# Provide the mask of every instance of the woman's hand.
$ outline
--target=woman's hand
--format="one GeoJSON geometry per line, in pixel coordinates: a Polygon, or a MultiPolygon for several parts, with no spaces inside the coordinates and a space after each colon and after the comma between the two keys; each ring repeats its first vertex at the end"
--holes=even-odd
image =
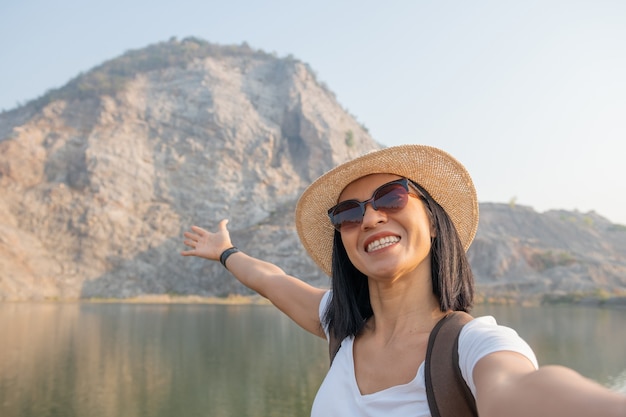
{"type": "MultiPolygon", "coordinates": [[[[242,252],[237,252],[228,258],[228,271],[244,285],[266,298],[304,329],[320,337],[325,337],[319,318],[319,306],[322,298],[327,290],[316,288],[294,277],[288,275],[277,266],[250,256],[242,252]]],[[[211,232],[196,226],[192,226],[190,231],[184,233],[184,244],[192,249],[180,252],[184,256],[196,256],[211,260],[219,260],[221,254],[227,249],[233,246],[226,225],[229,220],[222,220],[219,224],[216,232],[211,232]]]]}
{"type": "Polygon", "coordinates": [[[184,244],[192,248],[181,252],[181,256],[196,256],[211,260],[218,260],[223,251],[233,246],[226,226],[229,220],[225,219],[219,222],[216,233],[210,232],[197,226],[192,226],[190,231],[184,232],[184,244]]]}

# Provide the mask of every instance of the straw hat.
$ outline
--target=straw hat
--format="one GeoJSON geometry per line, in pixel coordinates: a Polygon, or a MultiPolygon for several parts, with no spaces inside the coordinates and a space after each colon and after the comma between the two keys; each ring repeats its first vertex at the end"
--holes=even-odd
{"type": "Polygon", "coordinates": [[[468,172],[457,160],[447,153],[437,148],[421,145],[402,145],[387,148],[369,153],[334,168],[314,181],[303,193],[296,206],[296,226],[301,242],[311,257],[326,274],[331,276],[331,266],[334,229],[327,215],[327,210],[338,202],[339,195],[348,184],[366,175],[381,173],[395,174],[412,180],[421,186],[440,204],[450,217],[456,228],[464,248],[467,251],[475,235],[478,224],[478,203],[475,188],[468,172]]]}

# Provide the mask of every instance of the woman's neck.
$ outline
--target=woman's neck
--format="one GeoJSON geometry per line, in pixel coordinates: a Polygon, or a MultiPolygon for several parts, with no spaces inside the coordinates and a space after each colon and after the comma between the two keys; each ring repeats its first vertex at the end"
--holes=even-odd
{"type": "Polygon", "coordinates": [[[373,315],[366,325],[366,331],[374,332],[378,336],[388,340],[411,333],[429,333],[437,322],[445,313],[440,310],[439,301],[433,293],[430,276],[413,276],[387,283],[370,280],[369,285],[371,306],[373,311],[373,315]]]}

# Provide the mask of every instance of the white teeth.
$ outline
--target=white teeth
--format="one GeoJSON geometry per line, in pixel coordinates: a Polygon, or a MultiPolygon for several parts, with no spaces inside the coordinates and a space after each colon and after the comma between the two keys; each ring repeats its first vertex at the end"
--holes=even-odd
{"type": "Polygon", "coordinates": [[[389,236],[382,238],[372,242],[368,244],[367,248],[367,252],[372,252],[389,246],[393,244],[399,242],[400,238],[396,236],[389,236]]]}

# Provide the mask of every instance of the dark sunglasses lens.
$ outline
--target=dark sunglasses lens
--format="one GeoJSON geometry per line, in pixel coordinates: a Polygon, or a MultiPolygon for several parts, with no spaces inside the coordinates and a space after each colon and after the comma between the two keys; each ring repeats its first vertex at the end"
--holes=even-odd
{"type": "Polygon", "coordinates": [[[376,210],[396,211],[405,207],[408,199],[408,192],[402,184],[394,183],[381,188],[374,197],[374,203],[376,210]]]}
{"type": "MultiPolygon", "coordinates": [[[[394,182],[383,186],[376,191],[371,200],[374,210],[383,210],[389,212],[394,212],[400,210],[405,207],[408,199],[408,192],[404,183],[394,182]]],[[[329,212],[332,223],[337,230],[348,228],[360,225],[362,222],[364,205],[368,202],[358,202],[353,200],[340,203],[329,212]]]]}
{"type": "Polygon", "coordinates": [[[360,224],[362,220],[362,214],[360,205],[354,201],[347,201],[342,203],[341,203],[335,207],[331,214],[331,219],[334,226],[338,229],[351,226],[360,224]]]}

